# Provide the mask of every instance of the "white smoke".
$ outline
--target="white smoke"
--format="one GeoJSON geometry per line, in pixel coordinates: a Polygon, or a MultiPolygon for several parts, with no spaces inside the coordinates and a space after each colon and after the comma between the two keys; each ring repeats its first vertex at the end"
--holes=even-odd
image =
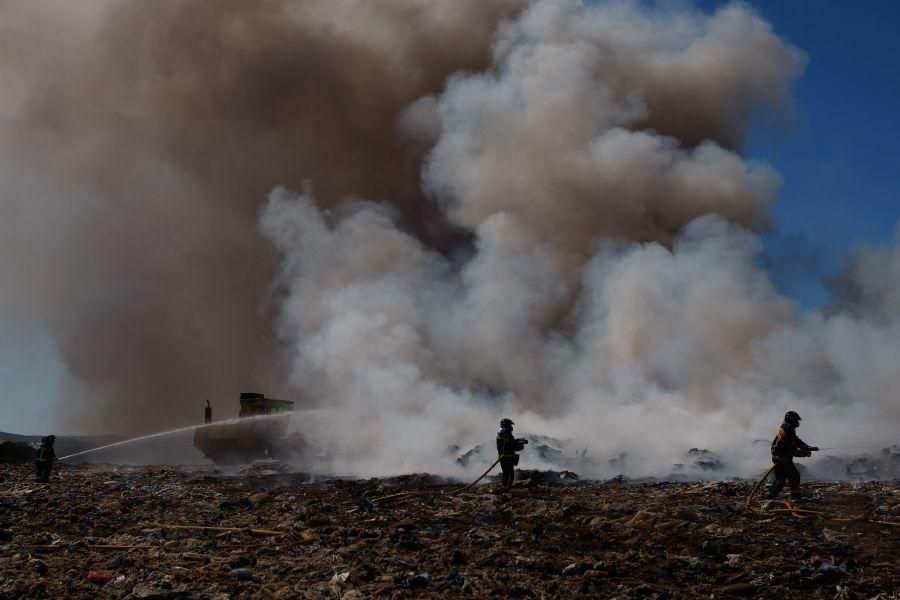
{"type": "Polygon", "coordinates": [[[868,250],[850,273],[852,297],[830,313],[806,313],[778,293],[757,265],[761,247],[753,232],[767,225],[767,208],[777,197],[780,178],[768,165],[744,160],[736,150],[753,111],[789,109],[789,84],[803,70],[804,56],[778,38],[749,7],[734,3],[709,16],[692,10],[665,11],[627,2],[590,4],[540,0],[496,30],[492,63],[486,71],[454,74],[441,93],[414,101],[397,121],[400,134],[415,148],[429,147],[421,184],[452,222],[473,236],[474,246],[448,256],[436,253],[401,228],[390,204],[351,199],[326,213],[318,208],[311,187],[300,195],[281,188],[272,193],[260,226],[283,255],[280,332],[291,348],[292,383],[311,399],[340,409],[334,433],[339,448],[334,467],[368,475],[417,470],[454,472],[453,463],[442,456],[448,445],[490,444],[498,418],[511,415],[523,430],[554,436],[601,459],[590,468],[592,475],[617,472],[603,461],[624,452],[636,457],[632,474],[666,474],[689,447],[720,451],[734,474],[765,465],[768,455],[751,441],[770,437],[788,408],[806,416],[802,433],[810,443],[853,443],[866,430],[872,438],[889,439],[896,431],[900,319],[895,283],[900,277],[896,250],[868,250]]]}
{"type": "MultiPolygon", "coordinates": [[[[575,468],[597,475],[619,471],[605,461],[627,451],[629,474],[666,474],[691,446],[718,450],[736,473],[765,464],[767,456],[751,441],[771,437],[785,409],[804,415],[802,434],[813,445],[839,445],[896,436],[900,310],[900,253],[896,246],[861,250],[826,311],[806,312],[778,293],[761,269],[759,233],[770,226],[768,209],[778,196],[781,178],[770,166],[742,158],[740,147],[753,115],[791,119],[790,87],[806,60],[747,5],[734,2],[708,15],[682,2],[653,7],[639,1],[521,0],[277,0],[219,3],[182,0],[94,2],[89,8],[44,0],[0,2],[0,246],[0,317],[47,333],[67,369],[61,428],[136,434],[196,421],[208,396],[218,417],[234,411],[237,391],[255,389],[338,410],[309,434],[333,442],[335,470],[365,474],[413,471],[457,472],[447,446],[491,445],[499,417],[512,416],[522,432],[551,435],[597,459],[575,468]]],[[[539,465],[532,445],[522,464],[539,465]]]]}

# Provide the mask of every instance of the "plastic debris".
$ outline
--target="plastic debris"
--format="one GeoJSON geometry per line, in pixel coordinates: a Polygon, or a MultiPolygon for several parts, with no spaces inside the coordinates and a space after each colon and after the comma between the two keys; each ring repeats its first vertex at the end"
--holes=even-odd
{"type": "Polygon", "coordinates": [[[867,481],[864,490],[847,483],[804,482],[804,492],[819,499],[811,512],[784,512],[789,495],[767,504],[760,498],[749,510],[743,502],[756,482],[636,482],[621,478],[604,483],[530,471],[530,485],[501,495],[490,494],[491,482],[454,495],[460,484],[425,474],[361,480],[313,479],[306,474],[266,468],[224,473],[202,468],[59,465],[59,482],[48,488],[34,486],[32,465],[0,467],[0,598],[90,598],[98,596],[147,600],[267,598],[505,598],[617,597],[626,600],[641,598],[778,597],[836,597],[836,585],[867,598],[890,597],[896,588],[900,538],[888,523],[900,522],[891,512],[900,500],[900,481],[867,481]],[[361,510],[360,498],[372,499],[412,491],[422,492],[401,502],[373,502],[361,510]],[[83,575],[84,565],[115,578],[96,584],[83,575]],[[825,519],[820,513],[840,515],[844,520],[825,519]],[[875,511],[886,504],[891,511],[875,511]]]}
{"type": "Polygon", "coordinates": [[[85,578],[92,583],[99,584],[106,584],[114,579],[114,575],[105,571],[99,570],[90,570],[87,574],[85,578]]]}

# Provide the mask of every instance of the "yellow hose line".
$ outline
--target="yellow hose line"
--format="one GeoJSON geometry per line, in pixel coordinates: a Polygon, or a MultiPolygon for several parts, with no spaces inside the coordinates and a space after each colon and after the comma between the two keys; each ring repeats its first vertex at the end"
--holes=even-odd
{"type": "MultiPolygon", "coordinates": [[[[750,504],[759,487],[767,478],[774,469],[776,465],[773,465],[756,484],[748,497],[746,501],[746,506],[750,511],[758,514],[767,513],[789,513],[796,518],[801,519],[806,515],[817,515],[821,518],[829,520],[840,521],[852,521],[863,520],[862,515],[855,517],[849,517],[837,514],[795,507],[790,501],[778,500],[777,502],[784,504],[786,508],[780,509],[761,509],[752,508],[750,504]]],[[[868,521],[872,523],[887,525],[896,527],[900,527],[900,522],[882,521],[869,519],[868,521]]]]}
{"type": "Polygon", "coordinates": [[[776,465],[774,463],[765,474],[761,478],[753,489],[751,493],[748,497],[746,502],[746,506],[749,507],[752,500],[760,485],[768,478],[769,474],[771,474],[774,469],[776,465]]]}

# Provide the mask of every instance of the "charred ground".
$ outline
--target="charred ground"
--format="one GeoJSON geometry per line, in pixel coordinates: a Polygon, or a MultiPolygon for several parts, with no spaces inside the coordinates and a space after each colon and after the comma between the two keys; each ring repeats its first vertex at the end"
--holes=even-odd
{"type": "Polygon", "coordinates": [[[808,509],[846,515],[846,521],[747,510],[743,504],[753,484],[748,482],[631,484],[620,482],[575,482],[561,486],[559,474],[535,474],[508,494],[497,494],[493,484],[454,494],[458,486],[424,476],[349,481],[337,479],[311,481],[309,475],[258,469],[229,475],[209,469],[135,468],[85,465],[61,467],[49,485],[35,485],[31,466],[9,466],[0,471],[0,598],[200,598],[537,597],[679,598],[748,596],[774,599],[801,592],[805,597],[895,598],[900,582],[900,540],[897,528],[900,497],[900,482],[810,483],[808,509]],[[231,531],[162,528],[158,524],[235,528],[231,531]],[[379,501],[382,496],[417,490],[421,494],[379,501]],[[284,532],[280,535],[254,535],[250,529],[284,532]]]}

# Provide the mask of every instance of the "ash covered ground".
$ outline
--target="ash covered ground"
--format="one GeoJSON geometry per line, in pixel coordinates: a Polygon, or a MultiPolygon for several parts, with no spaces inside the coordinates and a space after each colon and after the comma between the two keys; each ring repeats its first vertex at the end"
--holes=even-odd
{"type": "Polygon", "coordinates": [[[551,472],[521,472],[513,491],[501,494],[492,481],[459,493],[459,485],[425,475],[363,480],[319,479],[266,464],[229,474],[212,468],[118,467],[107,465],[61,465],[48,485],[34,483],[33,466],[9,466],[0,468],[0,598],[278,598],[597,597],[642,598],[747,597],[896,598],[900,584],[900,480],[804,484],[806,512],[786,513],[784,503],[755,500],[751,511],[744,504],[754,482],[586,482],[551,472]],[[177,525],[225,529],[173,528],[177,525]],[[416,494],[378,500],[410,491],[416,494]]]}

